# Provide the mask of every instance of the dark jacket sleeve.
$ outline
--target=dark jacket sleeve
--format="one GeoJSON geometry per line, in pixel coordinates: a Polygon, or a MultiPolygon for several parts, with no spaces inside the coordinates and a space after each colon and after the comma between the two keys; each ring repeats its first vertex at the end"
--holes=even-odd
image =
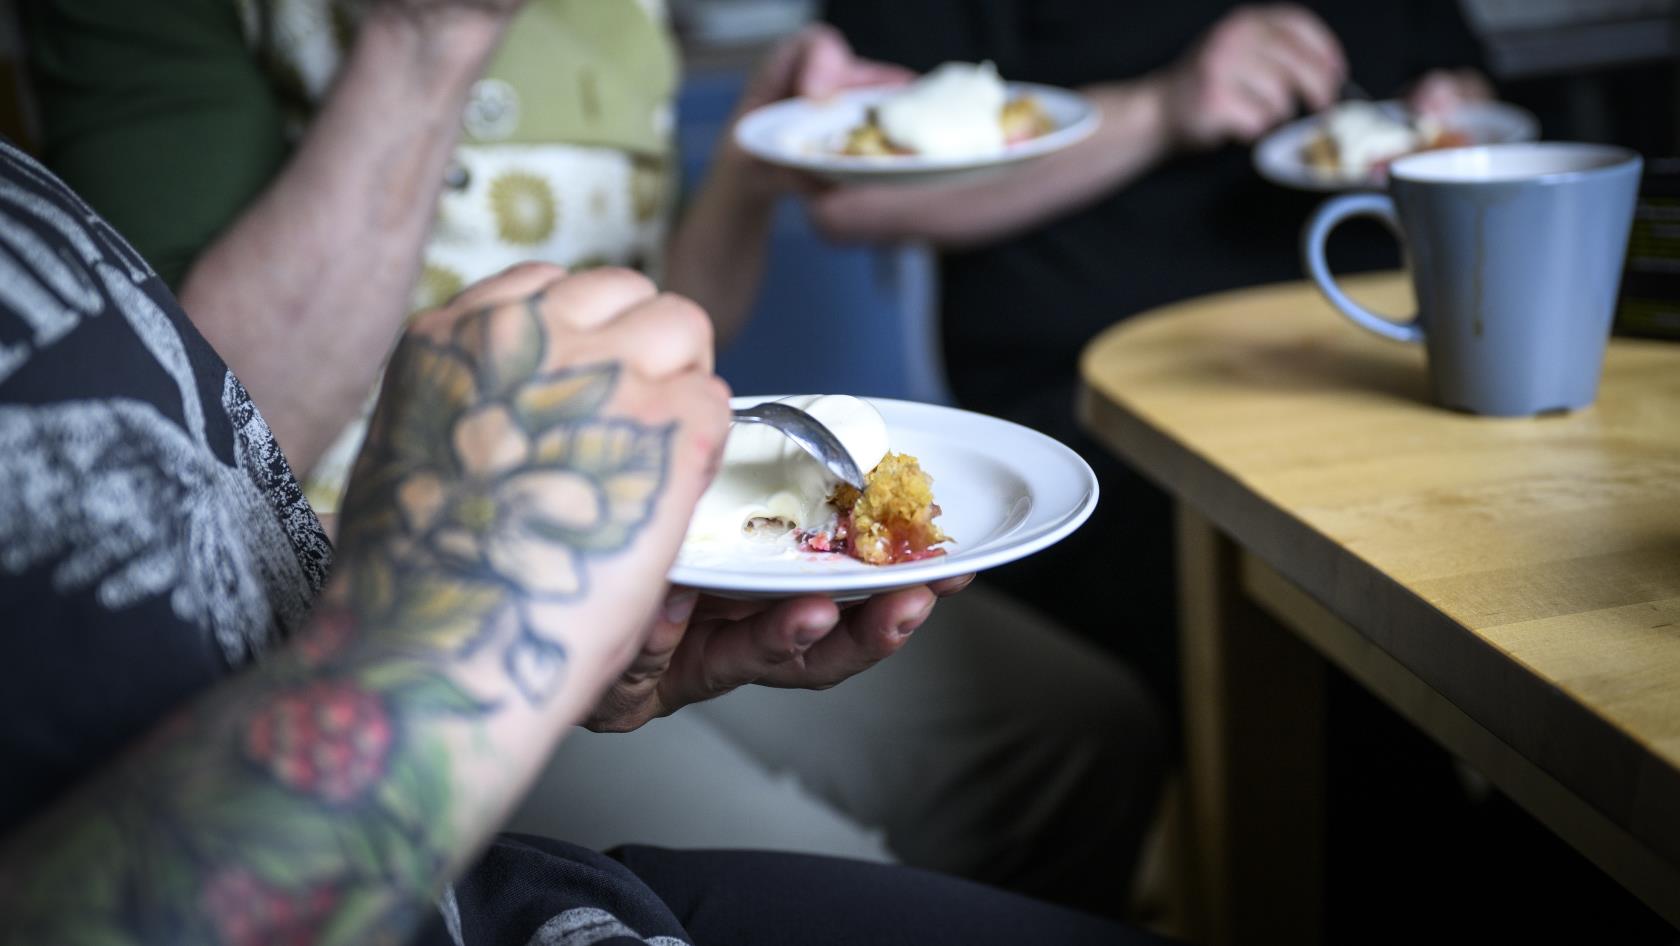
{"type": "Polygon", "coordinates": [[[287,154],[284,113],[276,92],[246,40],[234,0],[21,0],[19,9],[43,133],[44,160],[136,246],[172,286],[178,286],[193,260],[255,197],[279,169],[287,154]]]}
{"type": "Polygon", "coordinates": [[[1409,48],[1414,58],[1410,66],[1415,77],[1432,69],[1472,67],[1486,71],[1486,55],[1480,40],[1476,37],[1456,0],[1414,0],[1406,6],[1412,17],[1409,48]]]}
{"type": "Polygon", "coordinates": [[[824,4],[823,18],[841,31],[859,54],[872,59],[901,64],[922,73],[946,61],[971,61],[998,56],[995,43],[1002,21],[1008,19],[1012,3],[1004,0],[831,0],[824,4]]]}
{"type": "MultiPolygon", "coordinates": [[[[1136,77],[1170,62],[1189,48],[1194,39],[1240,4],[1237,0],[1175,0],[1166,4],[1136,0],[827,0],[823,16],[844,33],[860,54],[925,71],[945,61],[993,59],[1005,76],[1072,85],[1136,77]]],[[[1322,16],[1346,46],[1354,77],[1378,95],[1393,94],[1430,68],[1482,66],[1483,52],[1460,11],[1458,0],[1304,0],[1304,4],[1322,16]]]]}

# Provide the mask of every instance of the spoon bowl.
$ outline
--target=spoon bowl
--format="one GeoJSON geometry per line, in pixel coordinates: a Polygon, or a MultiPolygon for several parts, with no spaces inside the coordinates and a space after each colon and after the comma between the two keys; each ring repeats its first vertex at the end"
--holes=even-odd
{"type": "Polygon", "coordinates": [[[733,420],[738,423],[758,423],[770,426],[780,431],[818,461],[837,478],[860,491],[864,488],[864,475],[840,440],[824,425],[806,412],[780,402],[770,401],[747,407],[733,409],[733,420]]]}

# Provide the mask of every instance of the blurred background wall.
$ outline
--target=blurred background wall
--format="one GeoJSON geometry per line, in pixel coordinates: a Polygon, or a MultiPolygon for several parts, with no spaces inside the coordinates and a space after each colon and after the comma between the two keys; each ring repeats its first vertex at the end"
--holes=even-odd
{"type": "MultiPolygon", "coordinates": [[[[936,278],[930,255],[921,247],[834,247],[823,244],[791,201],[777,214],[769,274],[750,326],[723,357],[719,368],[741,394],[821,390],[935,401],[948,401],[938,347],[936,278]]],[[[1485,48],[1488,66],[1504,97],[1535,112],[1547,138],[1610,142],[1635,148],[1650,158],[1680,156],[1680,0],[1459,0],[1485,48]]],[[[678,131],[684,177],[690,188],[699,182],[745,79],[766,48],[816,15],[815,0],[670,0],[688,68],[679,107],[678,131]]],[[[29,146],[35,139],[13,0],[0,0],[0,132],[29,146]]],[[[1136,2],[1140,24],[1147,20],[1151,3],[1136,2]]]]}

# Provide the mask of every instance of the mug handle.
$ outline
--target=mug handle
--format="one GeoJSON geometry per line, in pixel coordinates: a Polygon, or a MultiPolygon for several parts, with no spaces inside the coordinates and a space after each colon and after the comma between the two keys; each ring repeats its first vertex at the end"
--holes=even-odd
{"type": "Polygon", "coordinates": [[[1338,287],[1326,262],[1325,245],[1330,232],[1346,219],[1363,216],[1381,219],[1396,233],[1401,232],[1392,198],[1383,194],[1350,194],[1331,199],[1319,207],[1303,232],[1301,250],[1306,269],[1331,304],[1354,323],[1381,336],[1402,342],[1419,343],[1423,341],[1424,331],[1415,314],[1407,321],[1398,323],[1381,317],[1357,304],[1338,287]]]}

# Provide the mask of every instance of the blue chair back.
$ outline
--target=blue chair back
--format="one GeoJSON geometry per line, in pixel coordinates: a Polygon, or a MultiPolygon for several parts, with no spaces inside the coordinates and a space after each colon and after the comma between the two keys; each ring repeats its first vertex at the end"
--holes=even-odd
{"type": "MultiPolygon", "coordinates": [[[[938,339],[936,270],[931,252],[919,246],[835,246],[820,238],[795,200],[778,207],[772,231],[765,279],[745,330],[719,355],[718,371],[739,394],[836,393],[949,403],[938,339]]],[[[746,79],[743,73],[717,71],[688,76],[679,97],[677,134],[685,186],[698,186],[718,137],[729,132],[727,121],[746,79]]]]}

